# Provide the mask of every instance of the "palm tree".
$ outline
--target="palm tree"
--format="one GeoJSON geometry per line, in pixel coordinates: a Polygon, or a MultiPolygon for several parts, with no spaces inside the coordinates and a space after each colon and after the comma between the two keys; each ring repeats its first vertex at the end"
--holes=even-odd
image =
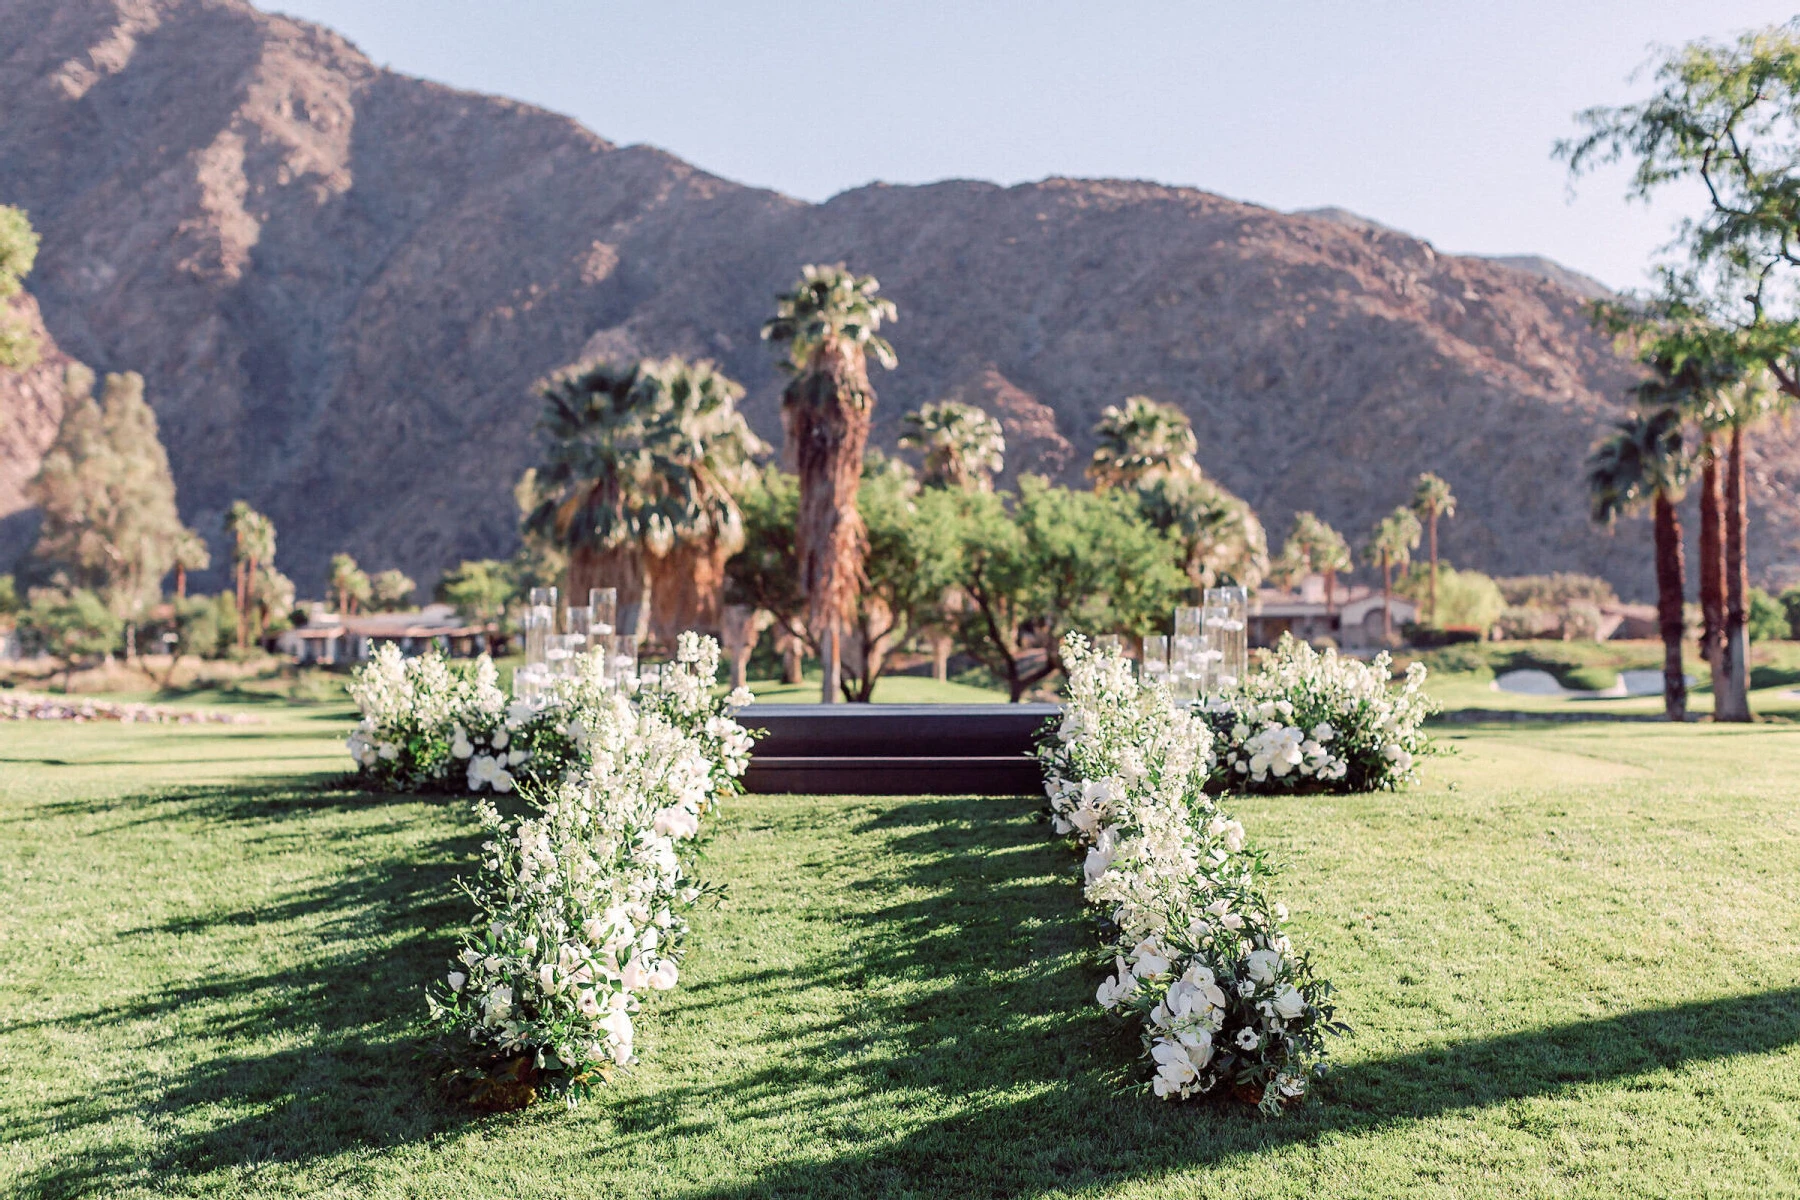
{"type": "Polygon", "coordinates": [[[1633,411],[1595,444],[1587,460],[1587,475],[1594,519],[1611,529],[1620,515],[1641,509],[1647,499],[1652,504],[1659,627],[1665,650],[1664,679],[1665,711],[1671,721],[1685,721],[1687,696],[1682,655],[1684,572],[1682,533],[1677,503],[1689,477],[1690,463],[1684,440],[1684,413],[1673,406],[1648,411],[1633,411]]]}
{"type": "Polygon", "coordinates": [[[900,446],[919,451],[923,457],[922,480],[926,486],[992,491],[994,477],[1004,468],[1005,441],[1001,423],[976,406],[952,401],[925,404],[917,411],[904,417],[908,430],[900,439],[900,446]]]}
{"type": "Polygon", "coordinates": [[[801,481],[795,534],[802,588],[807,598],[808,622],[824,652],[823,702],[836,703],[841,681],[840,633],[853,611],[863,577],[866,536],[856,504],[875,395],[868,376],[867,355],[890,370],[897,364],[893,349],[878,333],[883,322],[897,319],[896,305],[878,296],[879,284],[873,276],[855,276],[842,263],[831,266],[807,265],[792,291],[778,295],[776,315],[762,326],[762,338],[787,349],[782,367],[792,376],[783,392],[783,417],[789,450],[801,481]]]}
{"type": "Polygon", "coordinates": [[[1208,588],[1226,581],[1254,590],[1270,571],[1266,532],[1252,508],[1244,501],[1201,472],[1197,465],[1191,473],[1159,473],[1142,478],[1135,487],[1141,514],[1153,526],[1175,538],[1181,552],[1180,566],[1195,587],[1208,588]]]}
{"type": "Polygon", "coordinates": [[[359,604],[368,602],[373,597],[373,587],[369,578],[350,554],[341,552],[334,555],[330,561],[329,587],[337,596],[339,617],[347,617],[354,614],[359,604]]]}
{"type": "Polygon", "coordinates": [[[183,526],[175,537],[172,547],[174,568],[176,573],[176,597],[185,599],[188,571],[206,570],[210,565],[210,552],[204,539],[195,531],[183,526]]]}
{"type": "Polygon", "coordinates": [[[1176,407],[1139,395],[1127,398],[1123,406],[1107,406],[1094,430],[1098,443],[1087,471],[1098,488],[1132,485],[1148,477],[1164,474],[1186,474],[1197,470],[1197,442],[1189,419],[1176,407]]]}
{"type": "MultiPolygon", "coordinates": [[[[1708,665],[1714,700],[1714,720],[1749,720],[1746,680],[1737,670],[1735,684],[1728,655],[1728,520],[1725,490],[1721,485],[1720,466],[1729,464],[1719,447],[1719,435],[1735,425],[1738,406],[1733,403],[1743,371],[1735,362],[1703,353],[1670,350],[1654,341],[1641,359],[1651,374],[1634,389],[1636,411],[1648,413],[1673,408],[1698,428],[1699,502],[1699,592],[1703,619],[1700,650],[1708,665]]],[[[1738,546],[1742,549],[1741,524],[1738,546]]]]}
{"type": "Polygon", "coordinates": [[[1383,642],[1391,641],[1393,636],[1391,614],[1393,569],[1409,565],[1412,553],[1420,544],[1422,530],[1420,520],[1411,508],[1400,506],[1376,523],[1364,551],[1365,560],[1380,567],[1383,581],[1383,642]]]}
{"type": "Polygon", "coordinates": [[[1438,619],[1437,588],[1439,560],[1438,545],[1438,522],[1440,518],[1453,518],[1456,511],[1456,498],[1445,480],[1431,472],[1420,473],[1415,483],[1411,509],[1425,525],[1428,541],[1429,575],[1429,621],[1435,625],[1438,619]]]}
{"type": "Polygon", "coordinates": [[[272,564],[276,550],[276,531],[272,521],[240,499],[232,504],[226,518],[226,529],[234,537],[233,556],[236,579],[237,619],[237,645],[240,650],[247,649],[249,636],[249,613],[253,586],[259,566],[272,564]]]}
{"type": "Polygon", "coordinates": [[[1335,582],[1338,574],[1352,569],[1354,565],[1348,543],[1337,531],[1311,511],[1302,511],[1296,514],[1294,523],[1284,543],[1282,554],[1275,571],[1278,576],[1291,583],[1308,574],[1318,574],[1324,578],[1327,616],[1335,616],[1335,582]]]}
{"type": "Polygon", "coordinates": [[[651,632],[649,596],[660,601],[654,632],[665,640],[684,627],[716,627],[725,560],[742,547],[742,524],[734,493],[747,484],[755,456],[767,451],[735,407],[744,390],[706,362],[672,358],[620,365],[591,361],[568,367],[538,385],[546,404],[541,423],[548,439],[544,462],[533,471],[525,531],[568,549],[567,594],[580,597],[597,585],[618,587],[622,611],[636,610],[638,636],[651,632]]]}

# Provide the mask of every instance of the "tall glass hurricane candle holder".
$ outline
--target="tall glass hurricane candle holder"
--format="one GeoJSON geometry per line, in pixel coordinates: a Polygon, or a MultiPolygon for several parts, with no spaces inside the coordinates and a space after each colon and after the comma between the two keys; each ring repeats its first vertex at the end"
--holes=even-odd
{"type": "Polygon", "coordinates": [[[525,658],[527,666],[544,665],[547,661],[547,638],[555,632],[557,589],[553,587],[531,589],[524,623],[525,639],[525,658]]]}
{"type": "Polygon", "coordinates": [[[1242,680],[1248,668],[1248,645],[1247,634],[1248,600],[1246,589],[1237,585],[1206,589],[1204,597],[1207,606],[1221,610],[1217,623],[1218,633],[1216,647],[1221,655],[1218,667],[1218,687],[1223,689],[1233,688],[1242,680]]]}
{"type": "Polygon", "coordinates": [[[571,639],[571,650],[577,655],[585,654],[593,646],[592,635],[592,608],[588,606],[570,606],[565,611],[564,631],[571,639]]]}
{"type": "Polygon", "coordinates": [[[1202,605],[1203,636],[1203,670],[1202,693],[1210,695],[1220,690],[1223,673],[1224,648],[1222,640],[1226,635],[1226,625],[1230,614],[1222,606],[1202,605]]]}
{"type": "Polygon", "coordinates": [[[1158,684],[1168,683],[1169,667],[1169,638],[1165,635],[1145,635],[1142,644],[1141,678],[1147,683],[1158,684]]]}
{"type": "Polygon", "coordinates": [[[609,645],[605,640],[617,632],[617,588],[593,588],[588,592],[588,606],[593,614],[591,631],[599,646],[603,648],[609,645]]]}
{"type": "Polygon", "coordinates": [[[629,691],[635,683],[637,672],[638,644],[634,636],[616,634],[611,638],[610,653],[607,675],[618,687],[629,691]]]}
{"type": "Polygon", "coordinates": [[[1171,639],[1169,674],[1172,691],[1176,701],[1189,702],[1199,699],[1203,670],[1204,641],[1199,635],[1179,634],[1171,639]]]}

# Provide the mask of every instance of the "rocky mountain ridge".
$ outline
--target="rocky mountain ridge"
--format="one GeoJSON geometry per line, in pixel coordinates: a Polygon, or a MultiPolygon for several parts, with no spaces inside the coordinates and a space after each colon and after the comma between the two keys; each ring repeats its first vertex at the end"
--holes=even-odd
{"type": "MultiPolygon", "coordinates": [[[[1633,375],[1588,328],[1581,294],[1545,270],[1444,254],[1408,235],[1317,214],[1283,214],[1193,190],[1132,181],[1052,179],[1011,188],[970,181],[858,188],[817,205],[720,179],[653,147],[617,147],[563,116],[382,71],[335,33],[230,0],[0,0],[0,201],[25,206],[44,239],[30,289],[60,350],[103,370],[141,370],[170,448],[185,518],[222,546],[221,514],[240,495],[272,514],[281,532],[279,561],[307,594],[320,594],[328,555],[345,548],[373,567],[399,566],[425,582],[460,558],[507,554],[516,541],[510,486],[534,455],[532,380],[583,354],[710,356],[749,389],[745,407],[760,434],[778,442],[779,373],[757,327],[803,262],[842,260],[877,275],[902,312],[892,331],[901,366],[878,376],[877,442],[892,447],[905,410],[952,395],[994,411],[1008,431],[1009,467],[1078,480],[1100,409],[1138,391],[1177,403],[1194,418],[1205,468],[1255,505],[1277,538],[1294,510],[1312,507],[1356,539],[1427,468],[1447,476],[1463,500],[1442,541],[1452,561],[1503,573],[1579,568],[1605,574],[1630,595],[1649,592],[1648,531],[1636,522],[1609,536],[1587,522],[1580,459],[1633,375]]],[[[1800,438],[1774,431],[1753,467],[1758,575],[1800,570],[1800,438]]],[[[32,403],[18,379],[0,377],[0,429],[32,403]]]]}

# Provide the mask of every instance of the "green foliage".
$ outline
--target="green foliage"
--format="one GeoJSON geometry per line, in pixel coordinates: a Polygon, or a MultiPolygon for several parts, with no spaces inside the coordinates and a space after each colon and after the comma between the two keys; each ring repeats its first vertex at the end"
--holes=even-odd
{"type": "Polygon", "coordinates": [[[1640,510],[1662,492],[1675,499],[1687,482],[1691,459],[1684,437],[1685,418],[1681,409],[1672,406],[1634,411],[1615,423],[1611,432],[1601,437],[1590,451],[1586,466],[1592,516],[1597,523],[1611,527],[1620,516],[1640,510]]]}
{"type": "Polygon", "coordinates": [[[1617,595],[1610,583],[1599,577],[1571,572],[1559,572],[1550,574],[1499,578],[1495,580],[1506,603],[1511,606],[1555,610],[1577,602],[1597,605],[1617,602],[1617,595]]]}
{"type": "Polygon", "coordinates": [[[735,407],[744,390],[706,361],[692,363],[674,357],[619,365],[589,361],[562,370],[537,386],[545,402],[541,425],[547,440],[544,460],[529,484],[533,505],[525,518],[525,529],[568,551],[580,547],[601,553],[629,546],[662,558],[678,543],[710,543],[735,551],[741,536],[740,516],[732,494],[748,482],[754,458],[767,451],[735,407]]]}
{"type": "Polygon", "coordinates": [[[509,605],[521,594],[512,565],[498,560],[466,560],[443,574],[433,592],[435,600],[452,605],[467,618],[482,623],[497,622],[503,618],[509,605]]]}
{"type": "MultiPolygon", "coordinates": [[[[1440,563],[1438,570],[1439,627],[1475,628],[1485,632],[1498,622],[1508,606],[1501,588],[1495,580],[1485,574],[1471,570],[1458,571],[1447,563],[1440,563]]],[[[1429,566],[1420,563],[1395,583],[1395,593],[1423,606],[1430,589],[1429,566]]]]}
{"type": "Polygon", "coordinates": [[[1271,572],[1277,579],[1289,585],[1310,574],[1317,574],[1330,578],[1353,569],[1354,563],[1348,543],[1341,534],[1310,510],[1297,513],[1280,555],[1271,572]]]}
{"type": "Polygon", "coordinates": [[[1136,498],[1140,515],[1154,527],[1168,535],[1177,550],[1177,564],[1195,587],[1212,587],[1226,582],[1255,589],[1269,571],[1266,532],[1250,505],[1206,475],[1196,465],[1191,471],[1153,473],[1138,480],[1130,489],[1136,498]]]}
{"type": "Polygon", "coordinates": [[[377,574],[370,581],[373,598],[377,607],[383,611],[402,611],[411,607],[416,586],[415,581],[399,569],[388,569],[377,574]]]}
{"type": "MultiPolygon", "coordinates": [[[[920,504],[919,482],[905,464],[872,451],[866,458],[856,501],[869,544],[864,583],[847,627],[852,645],[845,655],[844,686],[847,699],[869,701],[889,653],[920,625],[942,618],[938,607],[953,578],[947,557],[952,543],[926,526],[938,507],[920,504]]],[[[745,530],[745,547],[726,564],[728,600],[772,613],[787,630],[817,652],[806,622],[806,601],[799,589],[799,569],[794,533],[799,504],[799,478],[769,466],[740,498],[745,530]]]]}
{"type": "Polygon", "coordinates": [[[8,301],[20,292],[23,280],[32,269],[40,242],[25,212],[17,207],[0,205],[0,368],[23,370],[36,363],[40,351],[34,338],[4,310],[8,301]]]}
{"type": "Polygon", "coordinates": [[[1094,430],[1097,445],[1087,472],[1098,488],[1128,486],[1162,475],[1190,475],[1197,472],[1197,441],[1187,416],[1176,406],[1155,401],[1146,395],[1129,396],[1122,406],[1107,406],[1094,430]]]}
{"type": "Polygon", "coordinates": [[[1432,472],[1424,472],[1417,477],[1411,502],[1412,510],[1422,522],[1429,524],[1438,518],[1454,518],[1456,511],[1457,499],[1444,479],[1432,472]]]}
{"type": "Polygon", "coordinates": [[[919,498],[921,536],[931,539],[930,559],[950,565],[950,577],[968,601],[955,617],[964,649],[1006,683],[1014,701],[1060,668],[1060,642],[1070,630],[1140,636],[1158,628],[1187,585],[1176,568],[1173,542],[1142,519],[1131,496],[1117,491],[1094,493],[1057,487],[1038,477],[1023,476],[1018,495],[930,491],[919,498]]]}
{"type": "Polygon", "coordinates": [[[1410,563],[1412,551],[1418,548],[1423,531],[1419,520],[1411,508],[1399,507],[1375,524],[1364,550],[1364,561],[1380,567],[1405,567],[1410,563]]]}
{"type": "Polygon", "coordinates": [[[0,575],[0,616],[10,616],[18,612],[21,606],[21,600],[16,585],[14,576],[10,574],[0,575]]]}
{"type": "Polygon", "coordinates": [[[1794,585],[1781,593],[1780,600],[1789,623],[1790,631],[1789,636],[1800,641],[1800,585],[1794,585]]]}
{"type": "Polygon", "coordinates": [[[799,570],[794,534],[799,504],[799,478],[771,465],[761,471],[739,497],[744,533],[744,547],[726,563],[727,601],[768,611],[798,636],[802,636],[805,599],[799,588],[799,570]]]}
{"type": "Polygon", "coordinates": [[[33,591],[29,605],[20,615],[19,626],[33,644],[72,665],[81,658],[109,654],[119,646],[123,623],[93,590],[44,588],[33,591]]]}
{"type": "Polygon", "coordinates": [[[802,269],[802,277],[790,291],[777,296],[777,315],[763,324],[761,338],[788,349],[783,366],[797,374],[810,368],[816,355],[841,343],[861,353],[874,356],[884,368],[893,369],[898,363],[891,345],[878,334],[883,323],[897,320],[897,309],[893,302],[878,296],[880,285],[873,275],[857,276],[842,263],[826,266],[807,264],[802,269]]]}
{"type": "Polygon", "coordinates": [[[374,582],[359,566],[354,558],[347,553],[340,552],[332,556],[329,567],[329,587],[337,602],[340,615],[348,615],[371,602],[375,595],[374,582]]]}
{"type": "Polygon", "coordinates": [[[177,516],[174,485],[154,414],[144,399],[142,378],[134,373],[107,375],[99,402],[92,396],[93,373],[71,367],[67,381],[67,406],[55,439],[26,491],[43,510],[43,523],[28,563],[36,576],[64,587],[97,592],[120,621],[135,619],[159,596],[161,579],[174,567],[176,548],[187,532],[177,516]]]}
{"type": "Polygon", "coordinates": [[[1005,441],[1001,423],[976,406],[954,402],[928,403],[903,418],[908,431],[900,437],[900,446],[918,451],[922,458],[922,479],[927,486],[990,489],[1004,466],[1005,441]]]}
{"type": "Polygon", "coordinates": [[[1789,638],[1793,633],[1787,610],[1782,602],[1762,588],[1751,587],[1747,596],[1747,633],[1751,642],[1783,640],[1789,638]]]}

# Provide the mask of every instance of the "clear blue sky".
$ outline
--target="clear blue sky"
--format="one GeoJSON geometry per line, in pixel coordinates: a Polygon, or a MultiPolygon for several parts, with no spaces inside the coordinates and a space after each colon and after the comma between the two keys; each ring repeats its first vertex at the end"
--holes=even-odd
{"type": "Polygon", "coordinates": [[[655,144],[722,176],[815,200],[873,180],[907,184],[960,176],[1012,183],[1053,175],[1134,177],[1190,185],[1283,210],[1337,204],[1461,253],[1542,253],[1618,287],[1641,283],[1652,251],[1666,241],[1679,205],[1627,206],[1618,174],[1585,179],[1571,203],[1567,175],[1549,153],[1579,107],[1630,100],[1648,86],[1628,79],[1660,45],[1787,20],[1795,10],[1762,0],[1175,0],[920,0],[850,3],[833,0],[262,0],[269,7],[334,27],[387,67],[469,89],[506,95],[572,115],[612,142],[655,144]]]}

